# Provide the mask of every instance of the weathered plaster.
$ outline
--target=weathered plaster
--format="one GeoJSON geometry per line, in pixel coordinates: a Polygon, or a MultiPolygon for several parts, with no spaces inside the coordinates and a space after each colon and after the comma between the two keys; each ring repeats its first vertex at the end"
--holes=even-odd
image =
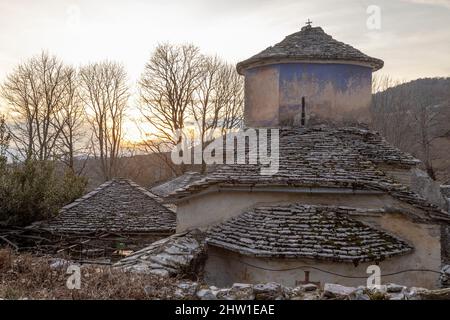
{"type": "Polygon", "coordinates": [[[351,120],[368,121],[368,110],[371,99],[371,93],[372,69],[366,66],[334,63],[282,63],[249,69],[245,72],[246,82],[246,98],[245,102],[246,118],[246,125],[259,127],[279,125],[298,125],[300,121],[302,96],[306,101],[306,113],[307,119],[317,121],[330,120],[334,121],[351,120]]]}
{"type": "Polygon", "coordinates": [[[198,228],[204,229],[213,224],[222,222],[232,217],[239,215],[247,209],[257,206],[264,203],[275,203],[286,204],[294,202],[315,205],[331,205],[373,209],[386,208],[397,208],[414,212],[414,208],[399,202],[386,194],[358,194],[347,192],[326,193],[322,193],[312,190],[309,192],[277,192],[273,190],[266,191],[262,190],[258,191],[239,191],[219,190],[213,189],[210,193],[206,193],[201,196],[183,200],[182,202],[178,203],[177,212],[177,232],[198,228]]]}
{"type": "Polygon", "coordinates": [[[250,127],[258,127],[273,126],[278,124],[279,87],[278,83],[279,79],[279,72],[278,68],[271,66],[267,66],[261,68],[250,70],[246,72],[245,81],[245,124],[250,127]]]}

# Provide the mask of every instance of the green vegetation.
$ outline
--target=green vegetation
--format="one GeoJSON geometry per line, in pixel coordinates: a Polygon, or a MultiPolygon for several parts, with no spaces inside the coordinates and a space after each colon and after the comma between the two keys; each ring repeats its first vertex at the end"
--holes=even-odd
{"type": "Polygon", "coordinates": [[[56,215],[59,209],[64,205],[71,202],[83,194],[86,186],[86,179],[78,176],[69,169],[57,169],[57,161],[42,161],[31,159],[21,162],[7,163],[7,151],[9,140],[9,135],[5,123],[4,118],[0,116],[0,223],[8,225],[26,225],[35,221],[45,219],[56,215]]]}
{"type": "Polygon", "coordinates": [[[25,225],[35,221],[45,219],[56,215],[59,209],[66,204],[71,202],[83,194],[86,184],[86,180],[82,177],[76,176],[72,171],[58,172],[55,167],[55,163],[50,161],[27,160],[23,163],[3,164],[0,170],[0,221],[9,225],[25,225]]]}

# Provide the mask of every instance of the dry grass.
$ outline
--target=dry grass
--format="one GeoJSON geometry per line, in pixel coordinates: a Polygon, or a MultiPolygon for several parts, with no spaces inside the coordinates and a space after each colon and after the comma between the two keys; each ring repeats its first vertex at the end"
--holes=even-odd
{"type": "Polygon", "coordinates": [[[175,299],[174,294],[178,280],[174,279],[163,279],[155,276],[130,273],[126,273],[109,267],[89,266],[81,266],[81,290],[69,290],[66,286],[66,281],[70,275],[66,274],[67,265],[55,268],[51,267],[51,257],[36,257],[30,254],[17,254],[7,249],[0,249],[0,298],[7,299],[122,299],[175,299]]]}

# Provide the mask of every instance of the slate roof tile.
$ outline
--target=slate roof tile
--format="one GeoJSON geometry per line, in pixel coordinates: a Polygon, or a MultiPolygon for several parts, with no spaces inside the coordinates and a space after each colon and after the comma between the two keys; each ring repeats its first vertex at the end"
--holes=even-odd
{"type": "Polygon", "coordinates": [[[208,244],[220,247],[246,255],[261,257],[296,258],[311,258],[345,262],[379,261],[397,255],[405,254],[414,250],[407,242],[387,233],[373,228],[350,217],[349,212],[364,214],[364,209],[341,207],[292,204],[287,206],[263,206],[243,213],[222,223],[212,227],[208,230],[206,240],[208,244]]]}
{"type": "Polygon", "coordinates": [[[165,234],[174,232],[176,227],[176,215],[162,204],[162,200],[155,195],[129,180],[125,179],[114,179],[103,184],[94,190],[61,209],[59,215],[51,220],[39,222],[35,226],[58,233],[88,233],[97,232],[140,233],[165,234]]]}
{"type": "Polygon", "coordinates": [[[369,130],[350,127],[340,127],[316,126],[307,128],[289,128],[280,129],[279,152],[279,171],[273,175],[260,175],[261,164],[228,164],[219,166],[216,170],[208,174],[203,178],[175,191],[167,197],[172,202],[192,195],[214,185],[221,187],[278,187],[333,188],[357,190],[370,190],[384,192],[389,194],[400,201],[405,202],[424,211],[432,219],[439,219],[450,220],[450,215],[427,201],[419,195],[413,192],[407,187],[387,176],[379,165],[389,164],[395,166],[408,168],[416,165],[421,162],[410,155],[399,150],[388,143],[377,133],[369,130]]]}
{"type": "Polygon", "coordinates": [[[165,197],[177,189],[182,188],[188,185],[193,182],[201,179],[202,175],[197,172],[187,172],[180,176],[160,184],[151,188],[150,191],[155,194],[161,197],[165,197]]]}
{"type": "Polygon", "coordinates": [[[325,33],[321,27],[311,27],[305,26],[300,31],[287,36],[284,40],[237,64],[237,71],[241,74],[244,69],[260,64],[275,62],[282,60],[303,61],[337,60],[354,62],[368,64],[375,71],[381,69],[385,63],[381,60],[369,56],[349,45],[334,39],[329,35],[325,33]]]}

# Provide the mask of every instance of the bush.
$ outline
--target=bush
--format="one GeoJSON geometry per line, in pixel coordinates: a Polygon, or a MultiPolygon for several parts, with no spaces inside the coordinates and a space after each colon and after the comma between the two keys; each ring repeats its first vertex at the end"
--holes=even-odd
{"type": "Polygon", "coordinates": [[[81,196],[84,192],[87,182],[84,177],[79,177],[69,170],[59,173],[53,161],[44,161],[28,160],[22,163],[4,164],[0,164],[0,219],[4,224],[13,225],[26,225],[35,221],[49,218],[55,216],[61,207],[81,196]]]}

